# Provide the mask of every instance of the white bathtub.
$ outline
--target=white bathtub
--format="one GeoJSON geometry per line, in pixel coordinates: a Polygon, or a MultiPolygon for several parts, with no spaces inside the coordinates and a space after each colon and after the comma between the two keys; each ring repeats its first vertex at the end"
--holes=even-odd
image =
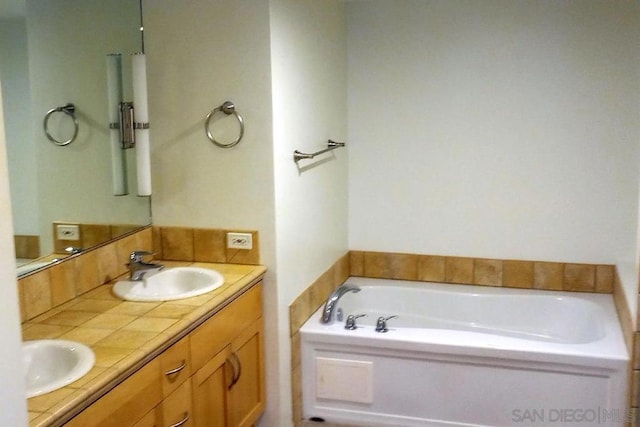
{"type": "Polygon", "coordinates": [[[359,293],[346,293],[336,304],[344,319],[327,325],[320,322],[321,307],[301,329],[304,416],[330,422],[366,426],[554,426],[566,425],[621,426],[627,421],[626,403],[628,356],[611,295],[555,292],[360,278],[351,278],[346,282],[361,287],[359,293]],[[359,320],[357,330],[345,330],[344,321],[349,314],[367,314],[359,320]],[[389,332],[375,332],[376,318],[398,315],[388,322],[389,332]]]}

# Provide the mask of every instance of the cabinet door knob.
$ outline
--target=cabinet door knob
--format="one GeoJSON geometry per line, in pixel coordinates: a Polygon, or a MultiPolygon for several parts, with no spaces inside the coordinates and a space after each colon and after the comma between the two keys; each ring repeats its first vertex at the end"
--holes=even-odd
{"type": "Polygon", "coordinates": [[[183,419],[176,423],[171,425],[170,427],[180,427],[184,425],[189,420],[190,416],[188,412],[185,412],[183,418],[183,419]]]}
{"type": "Polygon", "coordinates": [[[167,376],[170,376],[178,373],[183,370],[186,366],[186,360],[182,360],[181,365],[176,368],[170,370],[165,372],[166,377],[167,376]]]}

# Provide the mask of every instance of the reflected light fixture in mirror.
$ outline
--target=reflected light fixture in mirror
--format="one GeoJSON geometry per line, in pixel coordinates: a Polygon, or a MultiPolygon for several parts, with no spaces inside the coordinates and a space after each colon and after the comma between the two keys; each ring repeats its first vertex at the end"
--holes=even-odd
{"type": "Polygon", "coordinates": [[[120,117],[122,113],[121,109],[121,105],[123,101],[122,64],[121,54],[107,54],[107,78],[108,100],[108,107],[111,153],[113,194],[117,196],[128,194],[127,181],[127,173],[124,153],[123,149],[124,139],[123,135],[124,129],[124,125],[120,117]]]}
{"type": "Polygon", "coordinates": [[[136,151],[137,190],[138,196],[151,196],[151,178],[149,128],[146,65],[146,57],[144,51],[144,32],[142,0],[139,0],[140,16],[140,31],[142,51],[131,56],[132,71],[133,103],[123,101],[122,80],[122,58],[120,54],[107,54],[107,77],[109,121],[112,155],[113,195],[123,195],[128,194],[126,186],[127,176],[125,156],[123,150],[135,147],[136,151]]]}

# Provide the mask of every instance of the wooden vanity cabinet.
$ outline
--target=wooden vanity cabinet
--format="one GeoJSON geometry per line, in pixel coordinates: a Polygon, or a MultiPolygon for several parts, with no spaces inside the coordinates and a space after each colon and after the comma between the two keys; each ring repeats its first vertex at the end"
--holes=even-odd
{"type": "Polygon", "coordinates": [[[216,427],[221,426],[236,427],[253,425],[264,410],[265,399],[263,352],[262,286],[256,286],[233,304],[227,307],[191,334],[191,351],[195,373],[192,378],[194,419],[196,427],[216,427]]]}
{"type": "Polygon", "coordinates": [[[262,299],[262,286],[261,281],[150,362],[119,385],[67,423],[64,427],[85,427],[89,426],[112,427],[164,427],[177,426],[184,427],[251,426],[257,421],[265,406],[263,346],[262,299]]]}

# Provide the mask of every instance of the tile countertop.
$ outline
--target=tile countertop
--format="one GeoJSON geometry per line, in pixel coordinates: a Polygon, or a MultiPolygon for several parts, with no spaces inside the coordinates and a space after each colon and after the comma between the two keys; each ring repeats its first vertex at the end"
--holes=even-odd
{"type": "Polygon", "coordinates": [[[167,267],[190,265],[199,267],[212,268],[223,274],[225,281],[221,287],[209,293],[191,298],[164,302],[136,302],[124,301],[113,295],[111,288],[118,279],[94,289],[23,324],[22,328],[23,340],[48,339],[65,339],[80,342],[90,346],[96,354],[96,363],[90,372],[76,382],[55,391],[28,399],[29,421],[31,427],[55,426],[68,419],[68,415],[86,406],[117,384],[188,332],[250,286],[262,278],[266,270],[263,266],[249,265],[176,262],[159,260],[167,267]]]}

